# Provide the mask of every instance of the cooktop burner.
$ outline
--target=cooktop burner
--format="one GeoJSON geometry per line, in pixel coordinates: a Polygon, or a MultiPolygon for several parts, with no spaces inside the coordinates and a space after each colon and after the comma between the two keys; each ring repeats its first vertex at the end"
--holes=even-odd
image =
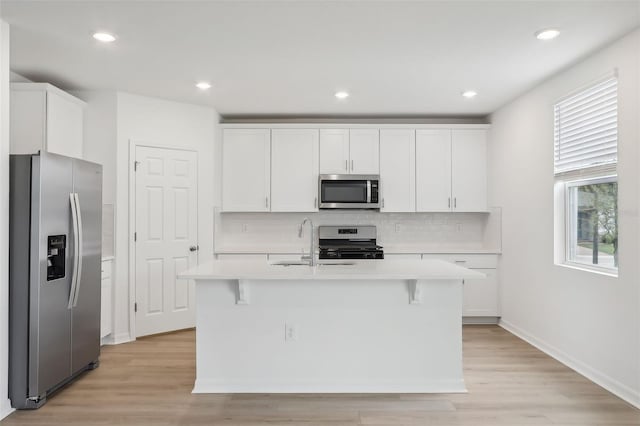
{"type": "Polygon", "coordinates": [[[375,226],[319,226],[319,259],[383,259],[384,255],[383,248],[376,243],[376,230],[375,226]]]}

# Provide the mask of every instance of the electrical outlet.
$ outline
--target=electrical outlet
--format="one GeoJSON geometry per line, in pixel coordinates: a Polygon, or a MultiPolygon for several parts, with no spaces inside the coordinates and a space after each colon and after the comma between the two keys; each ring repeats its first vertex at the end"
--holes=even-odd
{"type": "Polygon", "coordinates": [[[455,228],[458,233],[463,231],[463,224],[461,223],[456,223],[456,227],[455,228]]]}
{"type": "Polygon", "coordinates": [[[242,232],[244,233],[248,232],[248,224],[244,223],[242,225],[242,232]]]}
{"type": "Polygon", "coordinates": [[[397,233],[401,232],[401,224],[397,223],[395,225],[395,232],[397,233]]]}
{"type": "Polygon", "coordinates": [[[298,331],[298,326],[294,324],[285,323],[285,341],[297,341],[298,339],[299,329],[298,331]]]}

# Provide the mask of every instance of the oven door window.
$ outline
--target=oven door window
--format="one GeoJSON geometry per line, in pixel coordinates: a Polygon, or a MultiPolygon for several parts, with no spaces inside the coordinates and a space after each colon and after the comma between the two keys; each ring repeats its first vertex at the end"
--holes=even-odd
{"type": "Polygon", "coordinates": [[[367,180],[357,180],[341,181],[337,180],[335,181],[322,181],[321,198],[323,203],[367,203],[367,180]]]}

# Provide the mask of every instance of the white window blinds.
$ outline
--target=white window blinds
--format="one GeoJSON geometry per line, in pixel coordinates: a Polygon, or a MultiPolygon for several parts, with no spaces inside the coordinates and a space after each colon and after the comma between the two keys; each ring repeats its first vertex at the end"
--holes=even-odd
{"type": "Polygon", "coordinates": [[[554,106],[555,126],[555,148],[554,153],[556,174],[617,162],[617,78],[613,75],[559,102],[554,106]]]}

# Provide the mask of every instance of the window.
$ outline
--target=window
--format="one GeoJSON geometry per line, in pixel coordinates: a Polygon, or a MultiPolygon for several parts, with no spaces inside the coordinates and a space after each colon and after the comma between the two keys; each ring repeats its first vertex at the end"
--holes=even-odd
{"type": "Polygon", "coordinates": [[[617,268],[618,227],[617,212],[617,182],[615,177],[609,177],[600,179],[572,182],[567,183],[567,217],[568,221],[567,232],[567,261],[611,269],[617,268]]]}
{"type": "Polygon", "coordinates": [[[556,235],[561,255],[555,257],[563,264],[616,274],[618,266],[618,193],[617,170],[617,76],[609,76],[563,99],[554,105],[554,166],[556,185],[556,214],[561,216],[561,235],[556,235]]]}

